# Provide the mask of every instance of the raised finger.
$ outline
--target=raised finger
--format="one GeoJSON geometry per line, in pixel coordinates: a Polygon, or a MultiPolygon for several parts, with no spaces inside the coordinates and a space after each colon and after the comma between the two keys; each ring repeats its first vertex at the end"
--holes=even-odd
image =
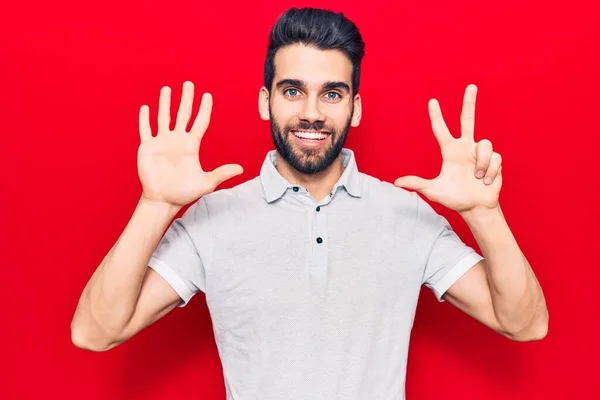
{"type": "Polygon", "coordinates": [[[439,103],[436,99],[431,99],[428,104],[429,113],[433,132],[441,148],[442,147],[449,142],[454,139],[444,121],[439,103]]]}
{"type": "Polygon", "coordinates": [[[475,176],[480,179],[486,176],[487,170],[488,169],[493,151],[493,147],[491,142],[487,139],[483,139],[477,143],[476,148],[476,163],[475,176]]]}
{"type": "Polygon", "coordinates": [[[170,131],[170,112],[171,94],[171,90],[169,86],[165,86],[161,88],[159,100],[158,119],[158,134],[164,133],[170,131]]]}
{"type": "Polygon", "coordinates": [[[486,175],[484,179],[484,184],[488,185],[492,184],[500,172],[502,160],[501,155],[498,153],[494,152],[491,157],[490,163],[487,169],[486,175]]]}
{"type": "Polygon", "coordinates": [[[189,81],[185,81],[183,85],[182,96],[180,104],[177,115],[175,130],[186,130],[192,115],[192,109],[194,94],[194,87],[193,83],[189,81]]]}
{"type": "Polygon", "coordinates": [[[201,139],[207,129],[210,122],[211,112],[212,112],[213,100],[211,93],[204,93],[201,101],[200,108],[193,125],[191,129],[191,134],[196,136],[201,139]]]}
{"type": "Polygon", "coordinates": [[[152,134],[151,129],[149,118],[149,107],[146,105],[142,105],[139,112],[139,130],[140,138],[142,142],[148,140],[152,138],[152,134]]]}
{"type": "Polygon", "coordinates": [[[460,119],[461,125],[461,137],[469,139],[474,140],[474,129],[475,107],[477,88],[473,83],[466,88],[463,101],[463,105],[460,119]]]}

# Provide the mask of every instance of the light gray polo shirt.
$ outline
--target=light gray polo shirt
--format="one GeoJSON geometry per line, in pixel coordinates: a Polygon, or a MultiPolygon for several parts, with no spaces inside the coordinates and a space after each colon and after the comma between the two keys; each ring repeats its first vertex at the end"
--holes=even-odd
{"type": "Polygon", "coordinates": [[[275,169],[275,149],[267,154],[259,176],[232,188],[215,191],[192,204],[167,230],[149,263],[182,297],[182,307],[199,291],[204,291],[222,364],[227,400],[403,400],[410,334],[421,287],[427,285],[440,302],[444,292],[482,257],[460,240],[443,217],[438,214],[418,195],[358,171],[353,151],[345,148],[342,152],[343,173],[330,195],[316,201],[303,186],[289,184],[275,169]]]}

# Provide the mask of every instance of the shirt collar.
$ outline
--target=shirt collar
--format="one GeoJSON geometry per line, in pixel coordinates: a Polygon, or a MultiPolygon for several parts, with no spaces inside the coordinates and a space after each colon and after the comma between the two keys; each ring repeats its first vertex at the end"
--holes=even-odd
{"type": "MultiPolygon", "coordinates": [[[[276,168],[276,150],[272,150],[267,153],[260,172],[260,177],[265,195],[266,201],[270,203],[278,199],[284,195],[288,188],[295,186],[290,183],[280,175],[276,168]]],[[[355,197],[361,197],[361,191],[359,177],[359,173],[353,151],[344,147],[341,152],[342,158],[342,164],[345,168],[340,178],[334,187],[332,193],[335,193],[338,187],[344,187],[349,194],[355,197]]]]}

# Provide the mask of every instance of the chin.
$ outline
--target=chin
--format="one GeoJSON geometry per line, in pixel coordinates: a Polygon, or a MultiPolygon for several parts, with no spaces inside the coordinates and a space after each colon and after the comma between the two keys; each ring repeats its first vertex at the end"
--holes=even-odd
{"type": "Polygon", "coordinates": [[[309,175],[318,173],[323,171],[330,167],[332,163],[326,164],[323,156],[313,157],[308,156],[308,158],[301,156],[297,160],[297,162],[288,162],[298,171],[309,175]]]}

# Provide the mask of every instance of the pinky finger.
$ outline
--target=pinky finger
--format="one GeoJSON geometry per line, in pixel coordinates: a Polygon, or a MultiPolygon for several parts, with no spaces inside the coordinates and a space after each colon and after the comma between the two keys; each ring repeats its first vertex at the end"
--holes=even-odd
{"type": "Polygon", "coordinates": [[[142,142],[146,141],[152,138],[152,134],[151,129],[149,117],[149,106],[143,104],[140,109],[139,116],[139,130],[140,138],[142,142]]]}
{"type": "Polygon", "coordinates": [[[484,184],[489,185],[493,183],[493,182],[499,174],[502,166],[502,158],[499,153],[493,152],[492,154],[490,163],[487,169],[486,175],[484,179],[484,184]]]}

